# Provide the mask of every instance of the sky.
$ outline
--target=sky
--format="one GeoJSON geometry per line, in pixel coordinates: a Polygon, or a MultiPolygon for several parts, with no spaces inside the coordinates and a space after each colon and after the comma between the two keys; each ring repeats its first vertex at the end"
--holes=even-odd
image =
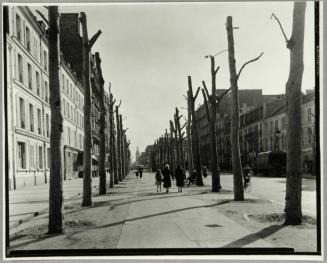
{"type": "MultiPolygon", "coordinates": [[[[285,93],[285,84],[289,75],[290,53],[286,46],[285,40],[276,21],[270,18],[274,12],[282,23],[287,36],[291,37],[293,6],[293,2],[265,2],[229,3],[120,3],[101,5],[66,5],[58,7],[61,13],[85,11],[87,18],[89,39],[99,29],[103,32],[93,47],[91,52],[99,52],[102,60],[102,70],[105,81],[105,88],[111,81],[114,97],[122,102],[120,109],[124,119],[124,127],[128,128],[127,135],[131,142],[131,151],[134,158],[137,145],[142,153],[146,146],[151,144],[169,128],[169,120],[173,118],[175,107],[186,107],[186,101],[183,96],[187,90],[187,75],[192,76],[194,90],[201,85],[201,81],[205,80],[210,90],[210,60],[204,57],[208,54],[214,54],[227,48],[227,34],[225,26],[227,16],[233,16],[233,25],[240,28],[234,31],[236,66],[237,70],[247,61],[256,57],[263,51],[264,55],[256,62],[249,64],[243,71],[238,83],[240,89],[262,89],[263,94],[276,94],[285,93]]],[[[314,88],[314,11],[313,2],[308,2],[306,12],[304,54],[304,70],[302,86],[303,91],[314,88]]],[[[216,65],[220,66],[217,76],[217,89],[229,88],[228,52],[216,56],[216,65]]],[[[196,102],[197,107],[203,100],[201,94],[196,102]]],[[[186,111],[182,108],[180,112],[186,116],[186,111]]]]}

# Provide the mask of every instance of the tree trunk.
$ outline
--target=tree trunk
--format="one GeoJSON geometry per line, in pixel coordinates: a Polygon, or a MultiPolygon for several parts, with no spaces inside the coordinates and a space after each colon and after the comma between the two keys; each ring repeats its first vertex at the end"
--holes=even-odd
{"type": "Polygon", "coordinates": [[[216,96],[216,74],[215,61],[214,57],[211,57],[211,65],[212,87],[212,96],[210,106],[211,104],[211,121],[210,125],[211,149],[212,174],[212,192],[217,192],[221,189],[220,180],[220,169],[218,165],[217,148],[216,122],[217,105],[216,96]]]}
{"type": "Polygon", "coordinates": [[[92,190],[91,164],[91,150],[92,146],[91,123],[91,98],[90,83],[89,72],[90,68],[89,63],[89,48],[88,37],[86,16],[83,11],[80,15],[80,20],[82,25],[83,39],[83,76],[84,98],[84,138],[83,161],[83,197],[82,206],[92,206],[92,190]]]}
{"type": "Polygon", "coordinates": [[[120,141],[121,151],[120,149],[121,155],[121,169],[122,179],[126,178],[125,177],[125,165],[124,167],[125,161],[124,142],[123,138],[124,136],[124,132],[122,122],[122,115],[119,115],[120,131],[120,141]]]}
{"type": "MultiPolygon", "coordinates": [[[[118,157],[117,148],[118,150],[116,139],[117,129],[113,131],[113,154],[114,152],[113,157],[114,164],[113,166],[114,170],[113,174],[114,180],[114,184],[118,184],[119,183],[118,176],[119,172],[118,171],[118,157]]],[[[114,119],[113,121],[113,127],[114,125],[114,119]]]]}
{"type": "Polygon", "coordinates": [[[59,81],[59,20],[58,6],[48,6],[49,28],[49,78],[51,121],[50,148],[51,152],[50,157],[51,158],[50,169],[49,198],[49,218],[48,233],[62,233],[62,222],[63,216],[62,212],[63,194],[62,177],[63,173],[62,160],[62,144],[63,120],[61,112],[60,84],[59,81]]]}
{"type": "Polygon", "coordinates": [[[288,80],[286,84],[287,125],[287,165],[285,211],[285,224],[290,225],[288,224],[294,225],[301,224],[302,220],[301,201],[302,176],[301,171],[301,99],[301,90],[303,71],[303,53],[304,31],[306,2],[294,2],[292,35],[287,45],[290,50],[290,71],[288,80]]]}
{"type": "Polygon", "coordinates": [[[110,137],[109,135],[110,142],[109,140],[110,146],[109,145],[110,151],[110,157],[109,155],[110,161],[110,182],[109,187],[112,188],[113,188],[114,182],[114,143],[114,136],[113,117],[113,96],[110,91],[109,98],[109,123],[110,137]]]}
{"type": "Polygon", "coordinates": [[[189,95],[187,96],[188,104],[187,102],[188,107],[188,111],[187,128],[187,135],[188,153],[188,164],[189,176],[191,176],[193,169],[193,159],[192,148],[192,144],[191,139],[192,141],[191,134],[191,112],[189,104],[189,95]]]}
{"type": "Polygon", "coordinates": [[[171,160],[172,160],[171,164],[172,176],[175,177],[176,160],[176,156],[175,152],[176,146],[176,142],[174,136],[175,131],[173,122],[170,119],[170,133],[171,149],[171,160]]]}
{"type": "Polygon", "coordinates": [[[232,110],[231,133],[232,157],[233,174],[234,192],[234,201],[244,201],[243,177],[241,163],[239,143],[239,104],[237,76],[235,62],[234,41],[233,32],[232,17],[228,15],[226,27],[227,31],[228,45],[230,78],[232,101],[232,110]]]}
{"type": "Polygon", "coordinates": [[[196,170],[197,180],[197,185],[199,186],[203,186],[203,183],[201,171],[200,147],[199,132],[198,127],[197,118],[195,114],[195,100],[197,96],[197,95],[193,96],[193,93],[191,76],[188,76],[188,86],[189,90],[188,90],[190,97],[189,95],[190,101],[190,105],[192,117],[192,145],[194,161],[196,170]]]}
{"type": "Polygon", "coordinates": [[[121,151],[121,136],[120,123],[119,110],[118,112],[119,107],[117,105],[116,108],[116,120],[117,138],[117,165],[118,177],[118,181],[122,181],[122,172],[121,165],[122,161],[121,156],[122,156],[121,151]]]}
{"type": "Polygon", "coordinates": [[[104,81],[102,76],[101,61],[98,51],[97,53],[96,51],[95,55],[97,71],[99,76],[99,94],[100,102],[99,100],[100,114],[100,121],[99,119],[100,127],[99,131],[100,135],[99,154],[99,195],[105,195],[106,193],[106,173],[105,168],[106,144],[105,127],[106,129],[105,114],[106,110],[104,104],[104,98],[105,100],[104,91],[104,81]]]}

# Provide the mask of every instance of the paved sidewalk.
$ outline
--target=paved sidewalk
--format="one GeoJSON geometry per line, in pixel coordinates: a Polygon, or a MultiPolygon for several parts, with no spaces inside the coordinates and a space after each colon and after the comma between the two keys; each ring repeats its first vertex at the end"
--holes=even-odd
{"type": "Polygon", "coordinates": [[[22,224],[13,231],[16,235],[12,236],[10,244],[12,250],[19,249],[48,249],[117,248],[165,248],[238,247],[243,246],[249,247],[272,247],[272,245],[258,236],[253,237],[253,233],[223,214],[219,212],[219,205],[226,204],[224,197],[210,192],[210,185],[209,178],[205,179],[206,186],[184,188],[183,193],[178,193],[174,181],[172,181],[173,186],[169,194],[156,192],[153,173],[144,173],[143,179],[138,179],[131,173],[127,178],[112,189],[108,189],[109,193],[105,196],[93,196],[94,206],[88,208],[80,207],[81,199],[76,199],[65,207],[65,230],[63,235],[46,235],[47,214],[37,217],[22,224]],[[43,233],[30,233],[28,229],[43,226],[43,233]],[[251,242],[238,242],[251,237],[251,242]]]}
{"type": "MultiPolygon", "coordinates": [[[[11,229],[28,220],[34,217],[44,213],[48,211],[49,203],[49,184],[44,184],[40,185],[27,187],[20,189],[9,191],[9,228],[11,229]]],[[[78,179],[63,181],[63,195],[64,203],[68,203],[75,200],[78,200],[82,194],[83,183],[83,179],[78,178],[78,179]]],[[[98,190],[99,178],[92,178],[93,186],[93,190],[98,190]]],[[[106,179],[109,180],[109,177],[106,179]]]]}

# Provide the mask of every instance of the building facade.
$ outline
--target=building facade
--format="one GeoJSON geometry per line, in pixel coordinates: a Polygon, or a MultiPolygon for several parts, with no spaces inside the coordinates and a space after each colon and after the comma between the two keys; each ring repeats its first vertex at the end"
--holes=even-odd
{"type": "MultiPolygon", "coordinates": [[[[7,72],[8,138],[8,167],[9,189],[13,189],[45,183],[49,181],[50,167],[50,135],[51,117],[49,101],[49,86],[48,43],[46,32],[46,26],[42,21],[38,21],[29,8],[16,6],[8,6],[8,26],[6,32],[7,72]]],[[[61,59],[60,68],[61,108],[64,120],[63,121],[64,131],[62,136],[64,168],[64,179],[70,179],[77,176],[76,160],[77,154],[83,147],[83,104],[84,98],[82,86],[68,64],[61,59]]]]}

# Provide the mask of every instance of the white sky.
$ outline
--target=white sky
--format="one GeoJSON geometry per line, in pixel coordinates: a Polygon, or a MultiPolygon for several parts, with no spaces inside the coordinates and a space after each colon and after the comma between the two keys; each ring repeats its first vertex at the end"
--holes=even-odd
{"type": "MultiPolygon", "coordinates": [[[[102,69],[107,88],[109,80],[112,84],[112,90],[115,97],[122,100],[121,112],[125,118],[124,126],[129,128],[127,134],[131,141],[131,150],[134,157],[137,145],[141,152],[168,128],[176,106],[187,106],[183,95],[187,89],[187,76],[191,74],[195,90],[205,79],[210,90],[210,61],[203,56],[213,54],[227,48],[227,35],[225,25],[227,15],[233,16],[233,25],[239,27],[234,33],[237,70],[246,61],[264,53],[260,60],[247,66],[239,80],[239,89],[262,89],[264,94],[284,93],[289,71],[289,52],[277,22],[270,19],[271,13],[275,13],[281,21],[288,37],[291,35],[293,2],[250,2],[246,3],[149,3],[125,4],[60,6],[60,12],[85,12],[88,20],[89,38],[99,29],[103,31],[91,52],[99,52],[102,59],[102,69]]],[[[303,90],[314,88],[314,11],[313,2],[307,3],[305,37],[303,90]]],[[[216,64],[221,67],[217,75],[217,88],[229,88],[228,54],[226,52],[216,57],[216,64]]],[[[203,102],[201,93],[195,105],[203,102]]]]}

